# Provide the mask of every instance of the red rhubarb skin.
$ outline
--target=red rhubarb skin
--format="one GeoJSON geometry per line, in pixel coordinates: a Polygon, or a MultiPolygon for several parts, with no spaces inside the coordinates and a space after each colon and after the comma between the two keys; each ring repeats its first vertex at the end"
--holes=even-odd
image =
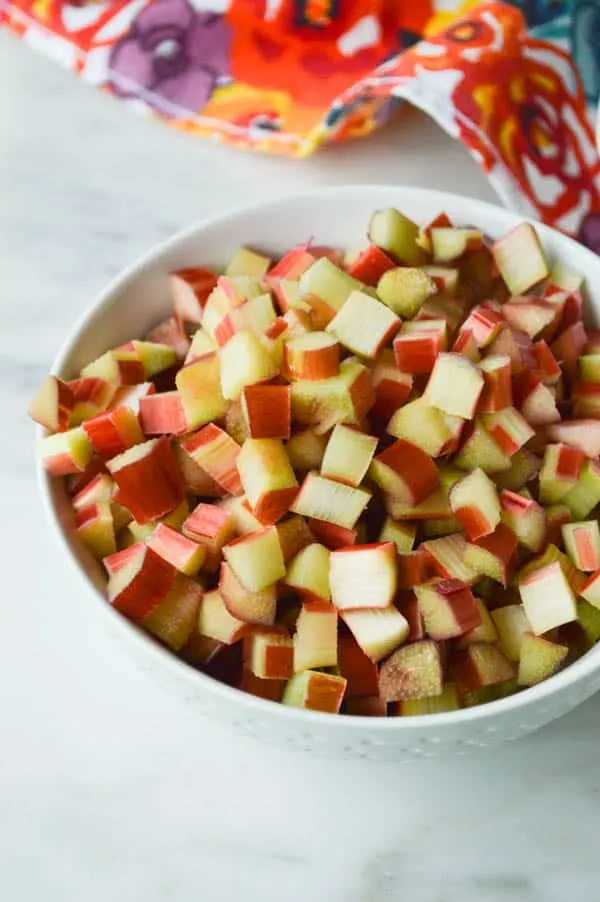
{"type": "Polygon", "coordinates": [[[176,572],[175,568],[161,557],[150,549],[146,548],[141,567],[128,584],[112,602],[113,606],[129,619],[139,623],[160,605],[172,587],[176,572]]]}
{"type": "Polygon", "coordinates": [[[390,269],[395,268],[397,264],[380,248],[374,245],[370,245],[369,247],[362,251],[354,262],[348,269],[349,275],[368,286],[375,287],[383,274],[390,269]]]}
{"type": "Polygon", "coordinates": [[[114,479],[119,488],[114,500],[128,508],[138,523],[144,524],[151,520],[159,518],[171,512],[184,500],[185,492],[181,471],[173,452],[169,439],[165,436],[157,440],[150,452],[143,458],[112,473],[114,479]]]}

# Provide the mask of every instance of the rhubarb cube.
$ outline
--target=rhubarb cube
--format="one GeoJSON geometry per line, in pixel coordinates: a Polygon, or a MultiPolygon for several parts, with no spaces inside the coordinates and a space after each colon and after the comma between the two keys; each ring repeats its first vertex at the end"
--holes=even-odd
{"type": "Polygon", "coordinates": [[[582,419],[550,424],[548,431],[549,440],[563,443],[581,451],[585,456],[594,459],[600,456],[600,420],[590,419],[582,419]]]}
{"type": "Polygon", "coordinates": [[[306,670],[294,675],[286,685],[282,700],[283,704],[328,713],[338,713],[342,703],[346,686],[346,680],[340,677],[329,674],[311,670],[306,670]]]}
{"type": "Polygon", "coordinates": [[[452,517],[447,492],[443,489],[435,491],[417,505],[408,504],[392,495],[385,495],[386,509],[389,515],[400,521],[412,520],[425,521],[433,519],[442,519],[452,517]]]}
{"type": "Polygon", "coordinates": [[[105,473],[99,473],[71,499],[73,507],[76,511],[98,502],[110,502],[112,498],[115,488],[115,484],[109,475],[105,473]]]}
{"type": "Polygon", "coordinates": [[[567,506],[574,518],[582,519],[589,515],[600,501],[600,465],[598,461],[592,460],[585,460],[577,483],[562,499],[563,504],[567,506]]]}
{"type": "Polygon", "coordinates": [[[386,542],[340,549],[332,552],[330,556],[330,570],[329,575],[332,601],[336,608],[343,611],[358,608],[384,608],[390,605],[395,595],[397,586],[396,555],[395,545],[391,542],[386,542]]]}
{"type": "Polygon", "coordinates": [[[310,472],[305,478],[299,491],[290,507],[291,511],[308,517],[326,521],[351,530],[372,496],[364,489],[354,488],[310,472]]]}
{"type": "Polygon", "coordinates": [[[45,469],[54,476],[60,476],[77,473],[83,473],[90,462],[93,454],[93,447],[82,427],[77,427],[72,429],[42,438],[38,446],[41,460],[45,469]]]}
{"type": "Polygon", "coordinates": [[[211,292],[217,284],[217,276],[209,270],[202,268],[190,268],[177,271],[170,275],[170,285],[175,315],[181,322],[201,322],[203,308],[211,292]]]}
{"type": "Polygon", "coordinates": [[[177,573],[174,578],[169,592],[162,602],[141,621],[141,625],[146,631],[151,633],[174,652],[179,652],[186,644],[194,632],[197,624],[199,610],[203,593],[201,586],[181,573],[177,573]]]}
{"type": "Polygon", "coordinates": [[[29,405],[28,413],[32,420],[52,432],[64,431],[68,428],[70,416],[75,402],[73,391],[64,381],[54,376],[48,376],[29,405]]]}
{"type": "Polygon", "coordinates": [[[320,602],[305,602],[298,618],[293,643],[293,668],[296,673],[302,671],[322,667],[336,666],[338,661],[337,642],[337,612],[331,604],[320,602]]]}
{"type": "Polygon", "coordinates": [[[109,578],[107,592],[110,603],[126,617],[136,622],[141,622],[165,600],[172,588],[177,570],[149,547],[142,546],[140,552],[109,578]]]}
{"type": "Polygon", "coordinates": [[[424,396],[429,403],[449,414],[455,415],[465,419],[472,419],[475,413],[478,401],[483,389],[484,381],[481,371],[467,359],[458,354],[450,353],[440,353],[435,362],[434,367],[427,385],[424,396]]]}
{"type": "Polygon", "coordinates": [[[163,523],[159,523],[147,540],[147,545],[158,554],[173,565],[177,570],[186,575],[191,576],[195,575],[203,565],[206,555],[206,548],[163,523]]]}
{"type": "Polygon", "coordinates": [[[424,302],[430,297],[437,294],[438,288],[433,278],[421,269],[408,267],[398,267],[387,271],[382,275],[377,284],[377,294],[380,300],[396,314],[406,319],[412,319],[418,312],[424,302]]]}
{"type": "Polygon", "coordinates": [[[516,536],[520,545],[533,552],[539,551],[542,547],[546,538],[547,528],[546,513],[543,508],[533,499],[511,491],[505,490],[501,492],[500,499],[502,522],[508,526],[516,536]]]}
{"type": "Polygon", "coordinates": [[[476,540],[493,532],[500,521],[501,512],[499,498],[494,484],[484,472],[478,468],[457,482],[451,489],[449,495],[450,505],[454,515],[461,524],[470,540],[476,540]]]}
{"type": "MultiPolygon", "coordinates": [[[[474,363],[480,363],[481,357],[477,343],[471,331],[467,330],[461,330],[454,343],[451,349],[454,353],[458,353],[465,357],[474,363]]],[[[481,397],[480,404],[481,406],[481,397]]],[[[484,389],[485,392],[485,384],[484,389]]]]}
{"type": "MultiPolygon", "coordinates": [[[[137,416],[130,408],[122,406],[97,415],[89,419],[81,425],[87,435],[96,453],[106,459],[112,458],[131,447],[144,441],[144,436],[137,416]]],[[[151,397],[159,397],[155,395],[151,397]]]]}
{"type": "Polygon", "coordinates": [[[526,370],[516,376],[513,381],[514,401],[525,419],[531,426],[543,426],[557,423],[560,419],[560,413],[557,407],[556,398],[552,390],[545,384],[537,373],[526,370]]]}
{"type": "MultiPolygon", "coordinates": [[[[81,369],[81,377],[85,379],[99,379],[115,385],[134,385],[145,381],[146,375],[143,363],[132,349],[117,348],[108,351],[81,369]]],[[[173,363],[177,357],[172,350],[173,363]]]]}
{"type": "Polygon", "coordinates": [[[399,407],[405,403],[409,396],[412,389],[414,380],[411,374],[400,372],[396,365],[392,349],[385,349],[378,356],[372,370],[373,387],[375,396],[373,404],[369,413],[372,418],[388,421],[399,407]]]}
{"type": "Polygon", "coordinates": [[[353,635],[356,641],[365,654],[373,661],[379,661],[401,645],[407,640],[409,632],[409,625],[405,617],[393,606],[385,608],[377,608],[349,610],[341,612],[341,617],[353,635]]]}
{"type": "Polygon", "coordinates": [[[371,242],[393,256],[397,260],[408,265],[418,265],[423,259],[424,254],[417,242],[419,235],[419,227],[411,220],[394,208],[390,208],[375,212],[370,221],[368,233],[371,242]]]}
{"type": "Polygon", "coordinates": [[[233,644],[247,634],[250,628],[246,622],[233,616],[228,609],[219,590],[215,589],[204,594],[199,607],[197,627],[198,634],[228,645],[233,644]]]}
{"type": "Polygon", "coordinates": [[[548,640],[542,637],[526,632],[523,636],[519,663],[518,682],[520,686],[532,686],[554,674],[561,666],[569,651],[568,647],[548,640]]]}
{"type": "Polygon", "coordinates": [[[468,543],[464,558],[465,564],[481,576],[488,576],[506,587],[514,562],[514,558],[517,546],[517,538],[510,528],[503,523],[499,523],[493,533],[468,543]]]}
{"type": "Polygon", "coordinates": [[[115,500],[129,509],[137,522],[142,524],[170,513],[184,500],[184,490],[182,474],[168,438],[164,437],[136,445],[107,462],[107,467],[118,486],[118,493],[115,500]]]}
{"type": "Polygon", "coordinates": [[[330,552],[325,546],[313,542],[298,552],[288,565],[285,581],[286,585],[297,592],[304,601],[329,602],[331,597],[329,570],[330,570],[330,552]]]}
{"type": "Polygon", "coordinates": [[[277,366],[258,336],[249,331],[241,331],[234,334],[228,342],[219,349],[221,389],[224,398],[231,400],[240,399],[244,386],[254,384],[271,378],[277,374],[277,366]]]}
{"type": "Polygon", "coordinates": [[[249,436],[254,439],[289,439],[291,428],[291,391],[289,386],[279,385],[254,385],[245,387],[242,393],[241,404],[244,418],[249,436]]]}
{"type": "Polygon", "coordinates": [[[497,631],[501,650],[510,661],[519,662],[523,637],[526,633],[531,631],[531,626],[522,604],[514,604],[496,608],[490,613],[497,631]]]}
{"type": "Polygon", "coordinates": [[[498,641],[498,632],[493,620],[484,603],[481,599],[475,597],[475,601],[481,620],[480,624],[472,629],[463,634],[458,643],[458,647],[464,647],[471,644],[483,642],[494,643],[498,641]]]}
{"type": "Polygon", "coordinates": [[[560,317],[560,310],[552,303],[538,298],[517,296],[510,299],[502,308],[503,316],[512,328],[520,330],[533,339],[542,335],[548,337],[554,331],[560,317]]]}
{"type": "Polygon", "coordinates": [[[495,262],[502,277],[512,295],[520,295],[524,293],[547,277],[549,272],[541,244],[533,226],[528,223],[523,222],[495,242],[491,247],[495,262]]]}
{"type": "Polygon", "coordinates": [[[586,580],[585,575],[574,566],[568,556],[552,544],[548,544],[545,548],[543,554],[539,555],[526,563],[520,570],[518,575],[519,580],[523,580],[541,568],[543,568],[550,564],[557,563],[559,564],[563,574],[572,591],[576,596],[580,594],[580,591],[586,580]]]}
{"type": "Polygon", "coordinates": [[[375,437],[363,433],[342,424],[338,424],[334,427],[326,447],[321,466],[321,474],[325,477],[339,481],[357,488],[366,474],[376,449],[378,441],[375,437]]]}
{"type": "Polygon", "coordinates": [[[459,452],[454,460],[454,464],[462,470],[471,470],[478,468],[491,475],[509,469],[511,465],[511,458],[503,451],[489,434],[481,422],[476,420],[470,433],[466,438],[459,452]]]}
{"type": "Polygon", "coordinates": [[[579,321],[566,328],[551,344],[551,350],[556,359],[561,361],[561,367],[563,372],[571,379],[576,378],[578,367],[578,361],[587,344],[587,337],[583,322],[579,321]]]}
{"type": "MultiPolygon", "coordinates": [[[[473,308],[461,326],[460,334],[470,333],[476,345],[480,350],[486,348],[497,338],[504,326],[504,320],[501,311],[494,306],[485,304],[480,304],[473,308]]],[[[499,357],[493,356],[492,360],[497,361],[499,357]]]]}
{"type": "Polygon", "coordinates": [[[374,245],[370,245],[362,251],[361,251],[348,267],[347,271],[349,275],[366,285],[373,287],[377,285],[379,280],[385,272],[395,267],[394,261],[378,247],[374,245]]]}
{"type": "Polygon", "coordinates": [[[457,579],[438,579],[414,588],[427,634],[433,639],[440,640],[456,638],[480,626],[482,621],[476,601],[469,587],[457,579]]]}
{"type": "Polygon", "coordinates": [[[175,455],[179,464],[186,491],[201,497],[210,498],[220,498],[225,495],[226,490],[213,479],[193,458],[182,446],[179,440],[174,443],[174,449],[175,455]]]}
{"type": "Polygon", "coordinates": [[[257,279],[262,279],[268,271],[272,261],[267,257],[245,247],[240,247],[236,252],[226,268],[225,274],[229,277],[246,276],[250,276],[257,279]]]}
{"type": "Polygon", "coordinates": [[[445,579],[456,579],[468,584],[473,584],[478,578],[478,573],[466,564],[465,559],[467,548],[467,543],[463,535],[459,533],[454,533],[443,537],[422,542],[420,548],[427,556],[432,563],[435,572],[445,579]]]}
{"type": "Polygon", "coordinates": [[[377,695],[379,690],[378,681],[378,672],[376,664],[362,649],[352,635],[340,634],[338,638],[338,666],[340,675],[347,680],[346,699],[371,697],[377,695]]]}
{"type": "Polygon", "coordinates": [[[174,435],[179,435],[189,431],[190,427],[187,420],[181,395],[177,390],[157,393],[141,398],[139,402],[139,417],[143,431],[148,436],[169,434],[174,435]]]}
{"type": "Polygon", "coordinates": [[[300,289],[303,297],[315,296],[327,304],[334,314],[341,308],[353,291],[361,289],[361,283],[339,268],[325,256],[317,260],[306,270],[300,276],[300,289]]]}
{"type": "Polygon", "coordinates": [[[356,544],[358,537],[358,530],[340,526],[328,521],[313,518],[309,518],[306,522],[313,536],[328,549],[333,550],[356,544]]]}
{"type": "Polygon", "coordinates": [[[115,528],[110,503],[105,501],[99,501],[75,511],[75,525],[77,535],[97,559],[102,559],[116,552],[115,528]]]}
{"type": "Polygon", "coordinates": [[[293,642],[286,630],[280,629],[253,628],[244,639],[244,658],[246,666],[256,677],[269,680],[289,680],[293,674],[293,661],[294,647],[293,642]]]}
{"type": "Polygon", "coordinates": [[[286,514],[298,492],[298,483],[282,442],[276,439],[247,439],[242,448],[237,459],[237,466],[243,489],[256,517],[266,525],[273,524],[286,514]]]}
{"type": "Polygon", "coordinates": [[[447,322],[442,320],[424,320],[416,322],[405,322],[393,342],[394,356],[398,367],[403,373],[420,374],[426,374],[431,373],[438,356],[446,346],[447,322]]]}
{"type": "Polygon", "coordinates": [[[308,428],[292,436],[286,444],[286,451],[290,462],[296,473],[305,474],[311,470],[316,470],[320,469],[328,441],[327,437],[316,432],[314,428],[308,428]]]}
{"type": "Polygon", "coordinates": [[[500,448],[504,452],[511,457],[531,439],[535,436],[535,431],[519,411],[512,407],[506,407],[505,409],[482,417],[483,423],[488,433],[500,448]]]}
{"type": "Polygon", "coordinates": [[[120,550],[110,554],[103,559],[103,564],[109,577],[121,570],[131,561],[139,556],[143,552],[144,544],[140,542],[131,545],[120,550]]]}
{"type": "Polygon", "coordinates": [[[188,430],[195,429],[223,416],[227,407],[226,403],[221,391],[221,377],[219,356],[213,352],[200,357],[193,362],[185,366],[178,371],[175,380],[181,399],[188,430]]]}
{"type": "Polygon", "coordinates": [[[455,652],[450,660],[449,669],[451,678],[456,685],[461,695],[489,686],[505,682],[514,678],[516,674],[514,666],[495,645],[488,643],[481,643],[468,646],[455,652]]]}
{"type": "Polygon", "coordinates": [[[223,553],[235,575],[244,587],[254,592],[258,592],[276,582],[284,577],[286,570],[276,528],[272,526],[242,537],[224,546],[223,553]]]}
{"type": "Polygon", "coordinates": [[[267,278],[270,283],[274,283],[278,280],[283,279],[296,279],[314,262],[315,257],[308,252],[309,243],[305,243],[293,248],[284,254],[284,256],[274,264],[268,273],[267,278]]]}
{"type": "Polygon", "coordinates": [[[600,604],[592,604],[584,599],[580,599],[577,606],[578,618],[578,622],[585,634],[589,647],[600,641],[600,604]]]}
{"type": "Polygon", "coordinates": [[[237,496],[244,493],[237,466],[240,447],[228,434],[213,423],[209,423],[197,432],[189,436],[181,445],[182,449],[207,473],[226,491],[237,496]]]}
{"type": "Polygon", "coordinates": [[[302,516],[293,515],[279,522],[276,527],[284,561],[287,565],[291,562],[293,558],[309,545],[314,544],[314,537],[305,520],[302,516]]]}
{"type": "Polygon", "coordinates": [[[570,523],[562,525],[562,535],[566,550],[574,565],[580,570],[590,572],[600,568],[600,530],[597,520],[584,522],[570,523]]]}
{"type": "Polygon", "coordinates": [[[585,582],[581,588],[580,593],[583,598],[589,603],[595,607],[600,609],[600,569],[592,574],[585,582]]]}
{"type": "Polygon", "coordinates": [[[140,361],[143,367],[145,380],[151,378],[175,365],[177,361],[177,354],[173,348],[165,344],[148,341],[133,340],[115,349],[114,353],[119,357],[126,357],[131,355],[133,359],[140,361]]]}
{"type": "Polygon", "coordinates": [[[554,503],[562,500],[572,488],[576,486],[579,479],[584,461],[584,452],[564,444],[548,444],[545,449],[542,465],[539,475],[540,489],[540,500],[545,503],[554,503]]]}
{"type": "Polygon", "coordinates": [[[392,495],[401,502],[410,505],[415,505],[427,498],[437,487],[439,480],[438,472],[431,458],[417,446],[405,440],[399,440],[374,458],[370,466],[369,475],[384,491],[392,495]]]}
{"type": "Polygon", "coordinates": [[[380,670],[380,695],[386,702],[403,701],[410,699],[417,699],[440,695],[443,690],[443,672],[439,646],[431,640],[425,640],[404,646],[397,650],[385,661],[380,670]]]}
{"type": "Polygon", "coordinates": [[[409,523],[397,521],[390,517],[387,517],[382,527],[379,537],[379,542],[394,542],[398,553],[403,553],[410,552],[413,548],[416,536],[416,525],[409,523]]]}
{"type": "Polygon", "coordinates": [[[393,714],[401,716],[417,716],[435,714],[457,710],[461,708],[460,698],[454,685],[448,683],[439,695],[427,698],[417,699],[408,699],[404,701],[397,702],[393,707],[393,714]]]}
{"type": "Polygon", "coordinates": [[[297,381],[292,383],[291,390],[292,416],[295,423],[302,425],[312,425],[329,424],[329,427],[337,422],[352,424],[359,424],[372,405],[374,397],[372,374],[366,367],[351,359],[342,362],[338,376],[318,381],[297,381]]]}
{"type": "Polygon", "coordinates": [[[259,590],[251,590],[241,583],[233,570],[227,563],[223,562],[220,569],[219,590],[227,608],[232,615],[240,620],[253,624],[270,626],[275,622],[277,602],[277,589],[275,584],[269,585],[259,590]]]}
{"type": "Polygon", "coordinates": [[[452,430],[449,423],[450,418],[439,409],[434,407],[421,397],[414,400],[397,409],[388,423],[387,432],[398,439],[403,439],[411,442],[433,458],[442,454],[452,436],[452,430]]]}
{"type": "Polygon", "coordinates": [[[576,620],[577,614],[575,598],[571,588],[558,562],[554,562],[535,570],[519,580],[519,590],[527,618],[535,635],[540,635],[558,626],[576,620]]]}
{"type": "Polygon", "coordinates": [[[184,361],[184,366],[194,362],[198,359],[207,355],[211,354],[217,350],[217,346],[216,342],[211,335],[202,328],[198,328],[193,335],[188,352],[184,361]]]}
{"type": "Polygon", "coordinates": [[[335,335],[340,343],[352,352],[368,358],[375,358],[384,345],[388,343],[400,327],[400,319],[387,307],[379,301],[360,291],[353,291],[327,327],[327,331],[335,335]]]}
{"type": "Polygon", "coordinates": [[[339,373],[339,344],[335,335],[324,332],[309,332],[294,337],[286,342],[284,352],[286,373],[290,379],[312,381],[333,378],[339,373]]]}

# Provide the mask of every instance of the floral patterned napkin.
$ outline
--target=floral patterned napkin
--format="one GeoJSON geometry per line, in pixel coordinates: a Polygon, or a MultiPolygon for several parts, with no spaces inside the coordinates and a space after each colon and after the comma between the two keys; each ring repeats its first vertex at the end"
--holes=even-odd
{"type": "Polygon", "coordinates": [[[0,0],[0,20],[25,40],[97,86],[124,99],[137,110],[195,134],[262,151],[305,156],[324,143],[367,134],[384,122],[403,99],[428,112],[451,136],[461,140],[485,170],[504,202],[527,216],[538,218],[575,236],[600,253],[600,165],[589,117],[600,90],[600,0],[522,0],[508,3],[443,0],[111,0],[0,0]]]}

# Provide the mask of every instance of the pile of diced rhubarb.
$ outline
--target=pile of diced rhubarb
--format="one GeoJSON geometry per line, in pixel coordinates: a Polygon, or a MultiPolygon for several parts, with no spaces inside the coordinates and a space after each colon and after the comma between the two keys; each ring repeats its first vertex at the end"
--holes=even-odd
{"type": "Polygon", "coordinates": [[[38,449],[47,471],[66,480],[77,537],[106,568],[109,603],[194,667],[258,697],[325,712],[375,716],[438,713],[494,700],[539,682],[584,653],[600,638],[600,534],[596,514],[600,497],[600,335],[582,324],[582,277],[560,264],[550,269],[533,227],[525,222],[492,244],[477,228],[455,227],[443,213],[423,229],[394,209],[373,214],[367,248],[353,253],[303,244],[276,261],[243,247],[221,276],[200,267],[170,274],[173,314],[142,340],[128,341],[90,362],[72,382],[49,375],[30,407],[31,417],[49,431],[38,449]]]}

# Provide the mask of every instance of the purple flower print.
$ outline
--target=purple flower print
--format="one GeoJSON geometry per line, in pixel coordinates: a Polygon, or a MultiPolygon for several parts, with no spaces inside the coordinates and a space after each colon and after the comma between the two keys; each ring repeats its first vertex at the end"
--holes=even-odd
{"type": "Polygon", "coordinates": [[[177,112],[169,109],[169,104],[193,112],[199,111],[210,98],[218,77],[229,73],[228,61],[231,31],[223,16],[211,13],[196,11],[187,0],[155,0],[144,8],[134,21],[127,35],[113,47],[109,63],[110,81],[117,94],[127,97],[138,97],[164,113],[177,112]]]}
{"type": "Polygon", "coordinates": [[[587,214],[581,225],[577,237],[579,241],[598,254],[600,254],[600,213],[596,213],[587,214]]]}

